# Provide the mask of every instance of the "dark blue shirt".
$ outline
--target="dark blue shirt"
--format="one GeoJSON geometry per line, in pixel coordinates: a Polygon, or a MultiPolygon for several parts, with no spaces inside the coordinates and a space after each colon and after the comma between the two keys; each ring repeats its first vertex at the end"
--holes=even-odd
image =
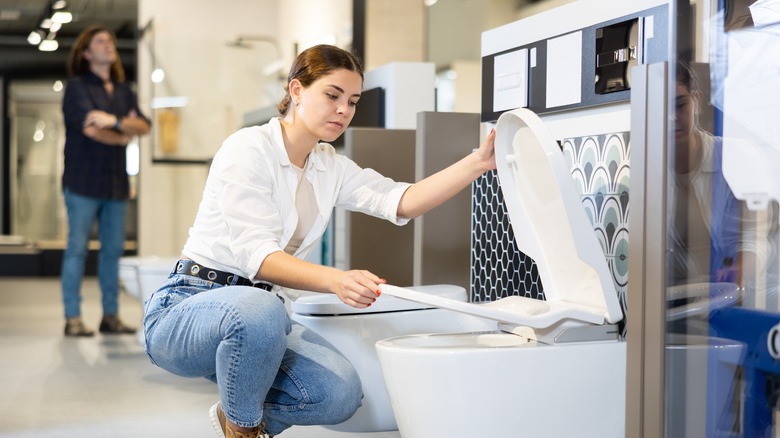
{"type": "Polygon", "coordinates": [[[63,99],[63,111],[66,133],[64,153],[64,170],[62,180],[62,186],[79,195],[107,199],[127,199],[129,195],[129,183],[126,167],[126,147],[104,144],[91,139],[83,134],[83,125],[88,113],[93,110],[99,110],[115,115],[119,120],[134,111],[137,116],[145,118],[138,107],[136,95],[127,83],[113,82],[113,95],[108,95],[101,78],[91,72],[86,74],[72,77],[68,82],[63,99]]]}

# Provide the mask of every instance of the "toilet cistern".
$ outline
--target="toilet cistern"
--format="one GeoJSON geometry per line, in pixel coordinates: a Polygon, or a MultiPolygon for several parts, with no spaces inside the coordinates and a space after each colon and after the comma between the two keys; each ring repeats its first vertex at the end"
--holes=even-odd
{"type": "Polygon", "coordinates": [[[518,248],[536,262],[546,299],[542,301],[521,296],[511,296],[492,302],[479,304],[458,302],[441,297],[433,297],[410,288],[382,285],[382,292],[396,297],[496,320],[500,329],[547,343],[577,342],[595,340],[615,340],[618,335],[615,325],[624,317],[605,256],[583,206],[560,147],[539,117],[529,109],[521,108],[501,114],[496,125],[495,155],[499,180],[518,248]]]}

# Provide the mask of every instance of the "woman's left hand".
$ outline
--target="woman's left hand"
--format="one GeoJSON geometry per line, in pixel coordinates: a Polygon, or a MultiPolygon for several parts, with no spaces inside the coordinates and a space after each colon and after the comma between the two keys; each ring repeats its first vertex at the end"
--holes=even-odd
{"type": "Polygon", "coordinates": [[[485,140],[476,152],[476,154],[484,170],[487,171],[496,169],[495,150],[495,138],[496,136],[495,129],[492,129],[485,140]]]}

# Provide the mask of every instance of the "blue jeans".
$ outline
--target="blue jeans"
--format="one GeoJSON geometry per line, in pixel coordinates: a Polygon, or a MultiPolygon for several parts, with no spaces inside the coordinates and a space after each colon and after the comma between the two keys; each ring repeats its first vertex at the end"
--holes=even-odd
{"type": "Polygon", "coordinates": [[[267,434],[276,435],[293,425],[337,424],[350,418],[361,404],[362,389],[358,374],[345,357],[322,337],[298,324],[291,323],[283,302],[273,293],[247,286],[224,286],[191,276],[172,273],[166,283],[146,301],[144,323],[147,353],[154,364],[172,373],[186,377],[204,377],[216,382],[224,413],[230,422],[245,427],[253,427],[265,422],[267,434]]]}
{"type": "Polygon", "coordinates": [[[102,295],[102,307],[104,315],[118,315],[118,305],[119,282],[118,278],[119,260],[124,251],[125,231],[125,221],[127,201],[122,199],[105,199],[82,196],[74,193],[66,188],[64,194],[69,226],[67,244],[62,263],[61,284],[66,318],[80,316],[81,288],[88,251],[89,239],[95,220],[97,220],[100,245],[98,260],[98,279],[102,295]]]}

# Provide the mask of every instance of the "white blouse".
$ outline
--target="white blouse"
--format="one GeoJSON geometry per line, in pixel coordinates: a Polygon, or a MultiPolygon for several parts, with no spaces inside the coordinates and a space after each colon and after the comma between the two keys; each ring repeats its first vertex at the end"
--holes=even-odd
{"type": "MultiPolygon", "coordinates": [[[[286,247],[292,238],[299,220],[295,202],[298,178],[285,150],[280,121],[275,117],[264,125],[241,129],[227,138],[215,156],[210,169],[197,215],[182,253],[202,265],[236,274],[258,281],[255,276],[267,256],[286,247]]],[[[318,213],[305,237],[294,255],[304,259],[313,249],[318,239],[325,230],[335,206],[385,219],[399,225],[407,224],[410,219],[398,218],[396,214],[401,197],[410,184],[396,182],[368,168],[362,169],[349,158],[337,154],[332,146],[326,143],[319,143],[309,155],[304,170],[306,180],[311,183],[315,194],[318,213]]]]}

